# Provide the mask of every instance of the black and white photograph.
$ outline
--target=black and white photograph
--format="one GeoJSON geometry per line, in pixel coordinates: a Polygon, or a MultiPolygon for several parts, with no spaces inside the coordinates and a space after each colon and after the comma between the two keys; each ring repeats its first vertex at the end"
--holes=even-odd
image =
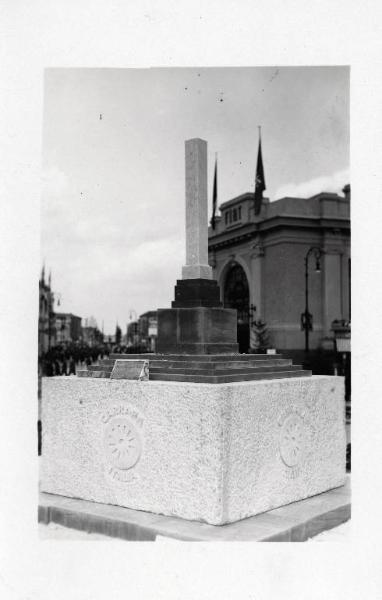
{"type": "Polygon", "coordinates": [[[2,455],[0,585],[2,598],[59,599],[134,598],[205,600],[212,598],[346,600],[381,596],[378,508],[382,488],[378,461],[382,410],[379,406],[380,256],[380,103],[382,88],[378,70],[380,13],[374,0],[367,0],[362,10],[352,1],[306,6],[301,2],[202,3],[145,2],[71,3],[20,2],[3,6],[3,63],[0,67],[0,121],[4,151],[1,184],[4,211],[1,223],[2,332],[2,455]]]}
{"type": "Polygon", "coordinates": [[[281,67],[251,68],[46,69],[44,80],[42,239],[39,333],[40,415],[38,426],[41,470],[39,511],[42,535],[66,535],[56,523],[86,531],[135,540],[156,540],[157,536],[188,541],[294,541],[343,539],[350,516],[350,326],[351,318],[349,118],[349,67],[281,67]]]}

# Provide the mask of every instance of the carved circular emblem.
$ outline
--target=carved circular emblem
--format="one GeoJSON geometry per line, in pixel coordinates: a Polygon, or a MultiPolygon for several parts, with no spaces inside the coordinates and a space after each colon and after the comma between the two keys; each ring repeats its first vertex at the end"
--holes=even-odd
{"type": "Polygon", "coordinates": [[[296,466],[302,459],[305,449],[305,428],[304,423],[300,416],[296,414],[290,414],[285,420],[281,428],[279,445],[281,457],[283,461],[287,466],[292,467],[296,466]]]}
{"type": "Polygon", "coordinates": [[[116,468],[122,470],[126,470],[132,468],[138,461],[140,457],[142,449],[142,444],[139,432],[130,420],[126,417],[120,416],[112,419],[106,424],[104,435],[104,444],[107,456],[111,464],[116,468]]]}

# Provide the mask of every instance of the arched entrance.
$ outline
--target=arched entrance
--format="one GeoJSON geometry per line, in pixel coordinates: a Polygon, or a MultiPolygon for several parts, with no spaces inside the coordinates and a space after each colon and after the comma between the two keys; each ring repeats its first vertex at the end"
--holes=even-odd
{"type": "Polygon", "coordinates": [[[225,279],[224,290],[224,308],[233,308],[237,310],[237,338],[240,353],[247,353],[249,348],[249,339],[250,335],[249,328],[249,287],[247,278],[243,268],[237,262],[228,271],[225,279]]]}

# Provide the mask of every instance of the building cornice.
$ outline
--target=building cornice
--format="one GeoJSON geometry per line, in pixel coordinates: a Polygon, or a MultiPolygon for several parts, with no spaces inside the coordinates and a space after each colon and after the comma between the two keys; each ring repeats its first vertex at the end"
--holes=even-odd
{"type": "Polygon", "coordinates": [[[266,234],[274,230],[283,228],[305,230],[310,229],[323,231],[337,229],[341,232],[345,231],[350,234],[350,219],[341,217],[307,217],[282,215],[273,217],[256,223],[247,223],[232,230],[222,232],[209,237],[208,244],[210,250],[215,250],[222,247],[238,244],[258,236],[263,233],[266,234]]]}

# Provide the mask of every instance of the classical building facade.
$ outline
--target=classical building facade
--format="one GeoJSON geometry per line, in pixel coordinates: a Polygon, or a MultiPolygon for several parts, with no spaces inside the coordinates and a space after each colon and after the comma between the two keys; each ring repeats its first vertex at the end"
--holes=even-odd
{"type": "Polygon", "coordinates": [[[308,292],[309,312],[312,316],[312,329],[309,333],[310,349],[324,348],[333,337],[331,328],[333,320],[350,321],[350,184],[343,188],[344,195],[323,192],[307,199],[286,197],[271,203],[264,198],[260,214],[254,215],[254,193],[245,193],[220,205],[221,216],[216,218],[215,229],[209,228],[209,262],[220,287],[223,305],[238,309],[238,339],[241,353],[247,351],[250,345],[251,323],[261,320],[266,323],[272,346],[281,351],[289,349],[304,349],[305,332],[302,328],[302,316],[306,308],[306,287],[308,292]],[[306,261],[308,279],[306,280],[306,261]]]}
{"type": "Polygon", "coordinates": [[[70,313],[56,313],[55,316],[56,342],[58,344],[68,343],[78,341],[82,339],[81,317],[76,316],[70,313]]]}
{"type": "Polygon", "coordinates": [[[45,280],[45,270],[43,267],[39,281],[39,307],[38,330],[38,354],[39,358],[53,346],[55,342],[55,337],[54,316],[53,312],[54,308],[54,296],[51,287],[51,278],[50,274],[47,283],[45,280]]]}

